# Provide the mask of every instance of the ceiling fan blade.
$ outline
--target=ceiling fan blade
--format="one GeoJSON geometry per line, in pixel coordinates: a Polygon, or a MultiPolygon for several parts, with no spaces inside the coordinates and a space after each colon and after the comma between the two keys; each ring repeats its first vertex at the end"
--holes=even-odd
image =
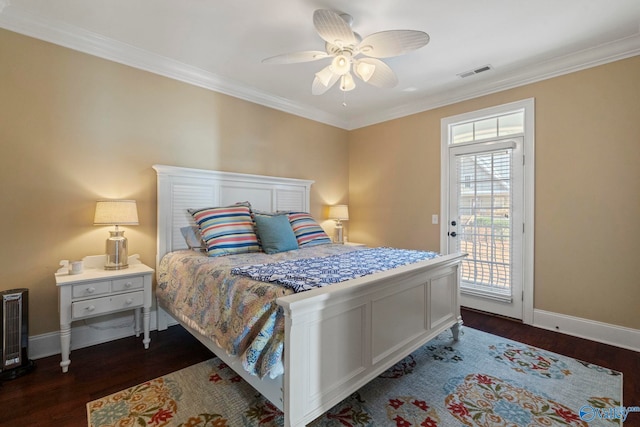
{"type": "Polygon", "coordinates": [[[390,88],[394,87],[399,83],[396,75],[388,65],[382,61],[374,58],[361,58],[356,61],[354,65],[354,72],[358,77],[367,83],[380,88],[390,88]],[[365,68],[366,72],[363,72],[361,63],[370,66],[365,68]],[[372,71],[370,67],[374,67],[372,71]]]}
{"type": "Polygon", "coordinates": [[[320,95],[324,93],[332,87],[339,79],[340,75],[332,72],[330,68],[332,66],[328,66],[316,74],[314,80],[312,84],[312,95],[320,95]]]}
{"type": "Polygon", "coordinates": [[[376,58],[384,58],[396,56],[403,54],[422,47],[428,43],[430,39],[428,34],[422,31],[408,30],[389,30],[375,33],[365,37],[357,47],[358,51],[365,55],[376,58]]]}
{"type": "Polygon", "coordinates": [[[261,60],[263,63],[272,64],[290,64],[295,63],[308,62],[317,60],[325,58],[329,56],[327,52],[321,51],[304,51],[300,52],[296,52],[278,55],[261,60]]]}
{"type": "Polygon", "coordinates": [[[316,29],[321,38],[328,42],[341,48],[345,46],[352,45],[358,43],[358,40],[354,34],[349,24],[338,14],[332,10],[319,9],[314,12],[313,18],[313,22],[316,29]]]}

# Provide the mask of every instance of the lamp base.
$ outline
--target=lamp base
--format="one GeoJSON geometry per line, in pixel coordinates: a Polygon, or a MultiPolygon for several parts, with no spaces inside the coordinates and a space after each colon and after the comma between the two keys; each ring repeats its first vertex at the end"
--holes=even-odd
{"type": "Polygon", "coordinates": [[[117,230],[113,231],[109,231],[110,235],[106,242],[106,257],[105,270],[119,270],[128,268],[128,242],[126,237],[124,237],[124,231],[117,230]]]}
{"type": "Polygon", "coordinates": [[[130,265],[126,264],[110,265],[106,264],[105,266],[105,270],[119,270],[128,268],[129,266],[130,265]]]}
{"type": "Polygon", "coordinates": [[[340,223],[339,225],[336,225],[335,232],[335,243],[342,244],[344,244],[343,231],[343,227],[340,223]]]}

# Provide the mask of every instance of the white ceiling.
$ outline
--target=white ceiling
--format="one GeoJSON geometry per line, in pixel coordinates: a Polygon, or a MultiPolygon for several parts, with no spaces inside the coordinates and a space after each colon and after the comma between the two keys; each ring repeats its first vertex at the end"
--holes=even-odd
{"type": "Polygon", "coordinates": [[[624,58],[640,54],[640,0],[352,0],[348,1],[328,0],[178,0],[0,0],[0,27],[177,79],[346,129],[352,129],[624,58]],[[426,31],[432,40],[425,47],[402,56],[384,60],[398,75],[399,83],[394,89],[374,88],[358,80],[356,90],[344,94],[336,86],[323,95],[315,96],[310,93],[314,74],[328,64],[329,58],[309,63],[283,65],[263,64],[262,59],[279,54],[307,50],[324,50],[324,43],[313,27],[312,16],[315,9],[329,9],[349,14],[354,18],[353,29],[363,36],[389,29],[408,29],[426,31]],[[463,79],[456,75],[489,64],[493,70],[463,79]]]}

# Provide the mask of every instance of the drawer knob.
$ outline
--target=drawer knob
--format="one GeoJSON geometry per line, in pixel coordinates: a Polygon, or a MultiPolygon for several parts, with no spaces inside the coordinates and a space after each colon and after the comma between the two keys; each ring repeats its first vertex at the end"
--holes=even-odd
{"type": "Polygon", "coordinates": [[[125,284],[125,288],[131,288],[132,284],[131,282],[126,282],[125,284]]]}
{"type": "Polygon", "coordinates": [[[130,298],[125,301],[126,305],[131,305],[133,303],[133,299],[130,298]]]}
{"type": "Polygon", "coordinates": [[[91,306],[86,307],[86,310],[90,312],[95,310],[95,306],[93,305],[89,305],[91,306]]]}
{"type": "Polygon", "coordinates": [[[95,292],[95,288],[93,287],[89,287],[91,288],[87,288],[86,292],[90,294],[94,293],[95,292]]]}

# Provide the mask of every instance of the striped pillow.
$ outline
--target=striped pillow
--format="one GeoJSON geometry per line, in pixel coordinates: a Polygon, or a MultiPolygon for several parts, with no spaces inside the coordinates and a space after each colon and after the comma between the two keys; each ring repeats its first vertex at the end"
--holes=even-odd
{"type": "Polygon", "coordinates": [[[318,224],[309,213],[299,212],[290,212],[288,216],[299,246],[300,247],[317,245],[331,243],[331,240],[322,228],[318,224]]]}
{"type": "Polygon", "coordinates": [[[190,209],[189,213],[193,216],[196,223],[199,227],[209,256],[217,256],[260,251],[251,216],[249,207],[242,205],[234,205],[232,206],[197,209],[190,209]]]}

